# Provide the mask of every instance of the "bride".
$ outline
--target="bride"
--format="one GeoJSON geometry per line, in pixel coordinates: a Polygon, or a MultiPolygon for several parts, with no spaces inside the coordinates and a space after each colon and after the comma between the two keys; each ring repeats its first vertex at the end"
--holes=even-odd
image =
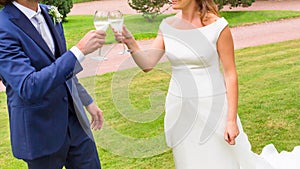
{"type": "Polygon", "coordinates": [[[183,169],[295,169],[299,169],[300,165],[300,147],[295,148],[293,152],[278,154],[274,146],[270,144],[264,148],[261,155],[257,155],[251,151],[251,146],[246,135],[243,131],[241,123],[237,114],[238,96],[238,84],[237,75],[234,58],[234,48],[232,36],[226,20],[219,16],[215,3],[211,0],[172,0],[173,5],[173,9],[182,10],[177,15],[164,19],[160,26],[158,34],[152,45],[151,49],[146,51],[141,49],[136,41],[124,25],[122,35],[115,33],[115,38],[119,41],[123,41],[131,51],[132,56],[138,66],[146,72],[151,70],[165,53],[172,66],[172,75],[166,100],[165,131],[167,144],[172,148],[176,169],[183,169]],[[222,71],[220,71],[220,65],[222,65],[222,71]]]}

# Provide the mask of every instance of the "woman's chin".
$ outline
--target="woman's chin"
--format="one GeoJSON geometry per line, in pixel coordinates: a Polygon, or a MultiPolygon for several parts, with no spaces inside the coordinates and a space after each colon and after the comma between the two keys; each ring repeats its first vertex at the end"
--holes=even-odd
{"type": "Polygon", "coordinates": [[[180,10],[181,8],[175,5],[173,5],[172,8],[174,10],[180,10]]]}

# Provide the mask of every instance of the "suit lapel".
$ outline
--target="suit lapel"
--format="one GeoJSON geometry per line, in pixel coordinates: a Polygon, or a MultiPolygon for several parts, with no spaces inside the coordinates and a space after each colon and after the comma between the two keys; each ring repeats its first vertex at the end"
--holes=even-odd
{"type": "Polygon", "coordinates": [[[17,8],[12,4],[10,3],[2,10],[4,10],[9,14],[10,20],[32,39],[52,60],[56,58],[54,56],[52,53],[46,43],[36,29],[32,24],[30,20],[17,8]]]}
{"type": "Polygon", "coordinates": [[[57,31],[55,27],[52,19],[48,13],[48,10],[43,7],[45,6],[41,6],[42,13],[47,24],[52,35],[54,42],[55,46],[56,46],[55,50],[57,50],[56,54],[57,52],[60,56],[63,52],[63,42],[57,31]]]}

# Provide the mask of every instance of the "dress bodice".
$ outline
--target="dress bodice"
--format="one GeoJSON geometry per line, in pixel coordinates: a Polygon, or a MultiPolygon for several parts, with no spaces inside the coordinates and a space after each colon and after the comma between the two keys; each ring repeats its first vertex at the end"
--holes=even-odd
{"type": "Polygon", "coordinates": [[[220,34],[222,31],[228,24],[224,18],[220,18],[212,24],[199,28],[185,29],[181,29],[173,27],[169,20],[174,20],[174,16],[163,20],[160,26],[160,30],[162,33],[164,41],[166,54],[172,66],[172,76],[168,92],[181,97],[204,97],[216,95],[226,92],[223,75],[220,70],[219,56],[216,45],[220,34]]]}

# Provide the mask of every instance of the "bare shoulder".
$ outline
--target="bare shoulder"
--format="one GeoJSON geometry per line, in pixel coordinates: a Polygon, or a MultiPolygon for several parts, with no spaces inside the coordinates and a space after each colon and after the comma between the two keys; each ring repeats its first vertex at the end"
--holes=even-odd
{"type": "Polygon", "coordinates": [[[208,12],[205,17],[203,21],[204,25],[208,25],[213,23],[217,21],[219,18],[220,20],[220,17],[210,12],[208,12]]]}
{"type": "Polygon", "coordinates": [[[187,22],[182,19],[181,18],[181,14],[177,14],[177,15],[166,18],[165,21],[167,24],[175,28],[181,29],[186,25],[188,25],[187,22]]]}
{"type": "Polygon", "coordinates": [[[177,23],[180,17],[180,15],[176,14],[178,15],[168,17],[164,19],[166,23],[167,22],[169,25],[172,25],[176,24],[176,21],[177,23]]]}

